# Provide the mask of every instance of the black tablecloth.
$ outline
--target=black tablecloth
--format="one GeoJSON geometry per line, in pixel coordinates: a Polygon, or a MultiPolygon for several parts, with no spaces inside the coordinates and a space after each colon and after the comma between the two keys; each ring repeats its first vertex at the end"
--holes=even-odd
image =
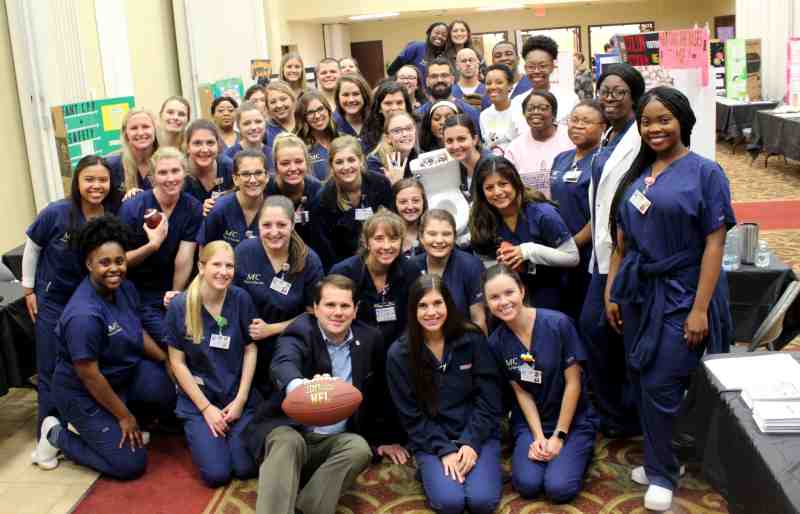
{"type": "Polygon", "coordinates": [[[745,103],[728,103],[718,100],[716,104],[716,131],[727,139],[739,139],[743,137],[743,130],[752,127],[755,113],[760,110],[768,110],[773,109],[777,106],[777,102],[769,101],[745,103]]]}
{"type": "Polygon", "coordinates": [[[19,387],[25,385],[27,380],[36,373],[35,354],[35,341],[33,325],[27,312],[22,290],[20,283],[0,282],[0,296],[4,297],[0,307],[0,396],[6,394],[10,387],[19,387]]]}
{"type": "MultiPolygon", "coordinates": [[[[800,434],[762,434],[753,421],[750,409],[742,402],[739,392],[722,392],[722,386],[701,363],[694,377],[692,387],[696,404],[693,413],[696,448],[701,459],[703,476],[726,498],[730,514],[784,514],[800,512],[800,434]]],[[[715,355],[705,357],[704,360],[718,358],[740,358],[745,355],[715,355]]],[[[793,356],[800,361],[800,355],[793,356]]]]}
{"type": "Polygon", "coordinates": [[[751,139],[748,149],[754,156],[761,152],[765,152],[769,155],[781,155],[794,160],[800,160],[800,113],[793,113],[789,115],[778,115],[771,111],[757,111],[753,120],[751,139]]]}
{"type": "MultiPolygon", "coordinates": [[[[750,342],[759,326],[767,316],[790,282],[797,280],[792,268],[772,254],[770,266],[766,268],[758,268],[752,265],[742,264],[738,270],[727,273],[729,288],[730,305],[735,327],[735,339],[739,342],[750,342]]],[[[800,331],[800,295],[788,311],[784,323],[784,329],[779,338],[773,344],[779,349],[794,338],[800,331]]]]}
{"type": "Polygon", "coordinates": [[[22,255],[23,257],[24,244],[11,250],[2,256],[3,263],[12,273],[17,280],[22,280],[22,255]]]}

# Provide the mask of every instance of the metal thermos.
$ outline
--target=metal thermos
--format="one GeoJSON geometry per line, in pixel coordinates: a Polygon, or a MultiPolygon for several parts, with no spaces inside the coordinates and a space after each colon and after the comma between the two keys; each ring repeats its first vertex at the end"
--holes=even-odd
{"type": "Polygon", "coordinates": [[[745,223],[740,225],[740,233],[742,240],[742,245],[741,262],[747,264],[754,264],[759,240],[759,226],[755,223],[745,223]]]}

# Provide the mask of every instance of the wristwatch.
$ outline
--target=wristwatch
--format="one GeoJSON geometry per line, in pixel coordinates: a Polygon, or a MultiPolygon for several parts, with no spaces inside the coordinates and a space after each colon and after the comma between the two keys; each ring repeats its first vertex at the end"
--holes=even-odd
{"type": "Polygon", "coordinates": [[[557,430],[556,432],[556,436],[562,441],[566,441],[567,436],[567,432],[561,430],[557,430]]]}

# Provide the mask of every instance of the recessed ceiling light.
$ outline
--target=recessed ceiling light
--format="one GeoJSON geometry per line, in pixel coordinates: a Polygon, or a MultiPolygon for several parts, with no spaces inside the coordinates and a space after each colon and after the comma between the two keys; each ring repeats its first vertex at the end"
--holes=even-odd
{"type": "Polygon", "coordinates": [[[380,13],[370,14],[351,16],[348,19],[352,21],[358,21],[379,19],[399,16],[399,13],[395,12],[387,12],[385,13],[380,13]]]}
{"type": "Polygon", "coordinates": [[[526,6],[517,4],[515,5],[504,5],[492,6],[480,7],[475,10],[479,11],[496,11],[505,10],[522,9],[526,6]]]}

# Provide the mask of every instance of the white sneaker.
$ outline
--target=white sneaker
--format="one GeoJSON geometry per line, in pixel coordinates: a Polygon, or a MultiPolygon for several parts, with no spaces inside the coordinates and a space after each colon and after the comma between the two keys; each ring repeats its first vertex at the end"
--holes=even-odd
{"type": "Polygon", "coordinates": [[[58,457],[59,449],[51,444],[47,438],[47,435],[54,426],[60,425],[60,421],[55,416],[48,416],[43,421],[41,427],[41,433],[39,441],[32,455],[32,462],[44,470],[52,470],[58,466],[58,457]]]}
{"type": "MultiPolygon", "coordinates": [[[[645,470],[643,466],[638,466],[633,469],[631,473],[631,480],[636,483],[642,485],[650,485],[649,479],[647,477],[645,470]]],[[[683,476],[685,473],[685,466],[681,464],[679,471],[679,476],[683,476]]]]}
{"type": "Polygon", "coordinates": [[[669,489],[655,485],[650,485],[647,490],[644,500],[644,508],[650,510],[660,512],[664,512],[670,509],[673,495],[673,492],[669,489]]]}

